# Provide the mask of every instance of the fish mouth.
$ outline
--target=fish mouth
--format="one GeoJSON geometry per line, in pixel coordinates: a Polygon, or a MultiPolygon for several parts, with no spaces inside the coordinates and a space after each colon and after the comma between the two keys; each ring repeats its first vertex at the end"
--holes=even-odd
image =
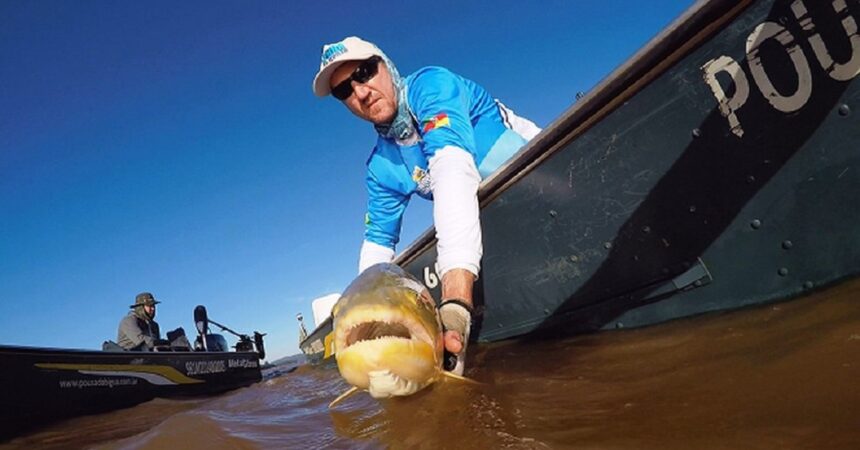
{"type": "Polygon", "coordinates": [[[369,305],[355,308],[337,318],[335,326],[335,343],[336,353],[343,353],[349,350],[365,349],[372,345],[377,349],[386,344],[398,345],[409,344],[415,345],[423,344],[436,348],[438,339],[442,336],[434,336],[434,330],[428,329],[422,318],[401,310],[384,308],[369,305]]]}
{"type": "Polygon", "coordinates": [[[345,342],[345,349],[359,342],[387,338],[396,338],[412,340],[413,334],[409,328],[402,323],[396,322],[392,323],[383,321],[370,321],[357,324],[352,327],[348,330],[345,342]]]}
{"type": "Polygon", "coordinates": [[[339,324],[340,331],[338,338],[338,350],[343,351],[355,345],[371,341],[392,341],[396,340],[409,341],[416,341],[433,345],[434,340],[429,331],[424,328],[418,320],[405,315],[389,313],[380,315],[376,314],[354,314],[352,320],[339,324]]]}
{"type": "Polygon", "coordinates": [[[391,310],[383,314],[366,310],[361,314],[352,315],[348,322],[343,320],[336,325],[335,354],[341,375],[349,384],[368,391],[375,398],[409,395],[421,389],[433,380],[440,370],[441,340],[433,338],[431,330],[425,329],[420,320],[407,314],[392,314],[391,310]]]}

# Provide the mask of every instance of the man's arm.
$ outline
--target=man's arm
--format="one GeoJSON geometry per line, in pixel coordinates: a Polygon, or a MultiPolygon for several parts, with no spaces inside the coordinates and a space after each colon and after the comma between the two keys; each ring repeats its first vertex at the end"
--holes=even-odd
{"type": "Polygon", "coordinates": [[[431,186],[434,197],[434,220],[437,237],[437,259],[442,280],[442,292],[440,316],[446,329],[444,336],[445,347],[447,351],[457,356],[454,365],[445,368],[461,376],[465,366],[464,350],[469,338],[471,310],[473,304],[472,289],[479,270],[482,253],[482,241],[477,194],[480,178],[471,155],[459,148],[446,147],[436,153],[430,162],[431,186]],[[464,308],[454,303],[445,304],[449,299],[461,302],[469,306],[464,308]]]}
{"type": "Polygon", "coordinates": [[[471,304],[471,284],[476,278],[479,271],[482,254],[482,234],[479,217],[479,206],[477,196],[477,190],[480,183],[480,177],[471,155],[462,149],[450,145],[436,152],[429,164],[434,201],[433,212],[437,238],[437,247],[439,270],[442,277],[442,300],[453,298],[461,299],[471,304]]]}
{"type": "Polygon", "coordinates": [[[472,296],[473,286],[476,276],[466,269],[451,269],[442,276],[442,299],[460,299],[472,307],[472,296]]]}
{"type": "Polygon", "coordinates": [[[409,91],[410,102],[419,121],[430,177],[434,203],[433,207],[434,223],[436,231],[439,272],[443,283],[443,299],[458,298],[471,303],[471,287],[463,289],[468,280],[474,281],[479,271],[482,252],[482,239],[477,192],[481,179],[473,157],[476,150],[474,130],[469,114],[470,102],[468,89],[463,82],[462,78],[443,68],[431,67],[417,72],[409,91]],[[459,273],[448,276],[455,269],[459,273]]]}
{"type": "Polygon", "coordinates": [[[366,181],[368,196],[368,204],[365,222],[365,238],[361,248],[359,262],[359,274],[372,265],[379,263],[392,261],[395,253],[394,249],[399,239],[402,217],[408,203],[408,197],[385,187],[369,169],[366,181]]]}
{"type": "Polygon", "coordinates": [[[365,239],[362,244],[359,257],[359,274],[368,268],[379,263],[387,263],[392,261],[395,253],[393,248],[386,247],[365,239]]]}
{"type": "Polygon", "coordinates": [[[444,340],[445,349],[456,357],[453,366],[446,356],[445,368],[461,376],[465,363],[465,350],[470,334],[472,295],[472,286],[479,272],[482,253],[482,241],[477,194],[480,178],[474,157],[476,150],[475,137],[469,114],[470,100],[462,79],[442,68],[429,68],[417,74],[409,96],[420,122],[425,154],[428,159],[428,166],[434,202],[433,211],[437,240],[437,260],[442,281],[442,296],[439,310],[440,318],[445,329],[444,340]]]}

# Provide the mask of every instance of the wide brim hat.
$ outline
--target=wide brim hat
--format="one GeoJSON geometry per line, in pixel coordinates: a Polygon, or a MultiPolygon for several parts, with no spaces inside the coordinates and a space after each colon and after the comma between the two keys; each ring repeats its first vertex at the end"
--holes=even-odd
{"type": "Polygon", "coordinates": [[[144,292],[137,295],[135,299],[135,304],[131,305],[130,304],[130,308],[135,308],[141,306],[153,306],[162,302],[156,300],[152,294],[147,292],[144,292]]]}
{"type": "Polygon", "coordinates": [[[375,45],[371,43],[354,36],[350,36],[341,41],[323,46],[319,71],[314,78],[312,87],[315,95],[322,97],[330,94],[331,90],[330,81],[331,76],[336,69],[342,64],[349,61],[365,60],[375,56],[384,57],[384,53],[375,45]]]}

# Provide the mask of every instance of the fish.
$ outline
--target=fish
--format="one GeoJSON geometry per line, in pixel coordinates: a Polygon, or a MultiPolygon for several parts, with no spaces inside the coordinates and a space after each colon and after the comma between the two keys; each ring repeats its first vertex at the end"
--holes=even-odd
{"type": "Polygon", "coordinates": [[[411,395],[445,377],[476,383],[442,369],[444,347],[443,330],[434,299],[424,285],[394,263],[380,263],[366,269],[349,285],[332,309],[334,354],[341,377],[352,387],[329,404],[330,408],[356,392],[366,391],[376,399],[411,395]]]}

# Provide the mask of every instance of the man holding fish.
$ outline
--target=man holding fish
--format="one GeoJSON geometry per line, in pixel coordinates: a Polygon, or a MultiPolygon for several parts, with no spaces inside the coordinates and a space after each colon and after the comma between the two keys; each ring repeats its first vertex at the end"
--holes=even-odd
{"type": "Polygon", "coordinates": [[[477,194],[480,181],[494,171],[541,130],[533,123],[517,116],[476,83],[441,67],[424,67],[406,77],[401,77],[392,61],[375,45],[356,37],[350,37],[323,46],[320,68],[313,81],[313,91],[319,97],[331,95],[342,102],[354,115],[373,124],[379,136],[367,162],[366,186],[368,193],[365,237],[360,253],[359,274],[373,265],[392,262],[399,239],[402,217],[411,195],[416,194],[434,202],[433,214],[437,240],[438,268],[442,281],[442,298],[437,310],[444,332],[444,349],[457,356],[457,363],[450,371],[462,375],[472,313],[472,289],[479,272],[482,253],[482,241],[477,194]]]}

